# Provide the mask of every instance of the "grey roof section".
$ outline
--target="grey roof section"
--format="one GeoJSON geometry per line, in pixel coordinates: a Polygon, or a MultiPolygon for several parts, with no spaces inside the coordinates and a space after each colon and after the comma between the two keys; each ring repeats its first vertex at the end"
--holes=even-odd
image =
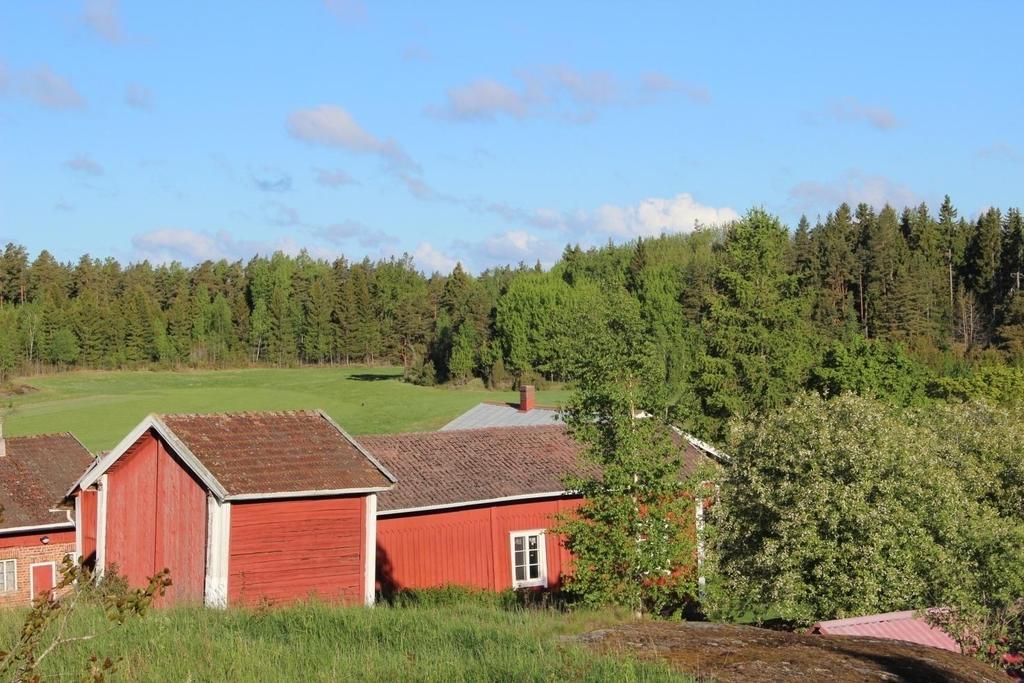
{"type": "Polygon", "coordinates": [[[526,412],[521,412],[518,408],[505,404],[480,403],[442,427],[438,431],[445,431],[499,427],[548,426],[559,424],[563,424],[557,410],[548,408],[535,408],[526,412]]]}

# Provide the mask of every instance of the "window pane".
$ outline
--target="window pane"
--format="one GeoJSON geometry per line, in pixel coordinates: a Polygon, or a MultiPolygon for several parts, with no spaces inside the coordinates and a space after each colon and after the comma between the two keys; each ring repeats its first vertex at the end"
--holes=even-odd
{"type": "Polygon", "coordinates": [[[532,564],[529,568],[530,579],[535,579],[539,578],[539,568],[537,564],[532,564]]]}
{"type": "Polygon", "coordinates": [[[522,551],[518,551],[515,553],[514,564],[517,566],[521,566],[525,565],[525,553],[522,551]]]}
{"type": "Polygon", "coordinates": [[[515,575],[516,581],[525,581],[525,571],[524,567],[520,566],[516,566],[515,571],[515,575]]]}
{"type": "Polygon", "coordinates": [[[538,564],[538,552],[535,550],[531,550],[529,553],[529,564],[534,565],[538,564]]]}
{"type": "Polygon", "coordinates": [[[524,541],[523,537],[515,537],[514,542],[514,547],[516,551],[522,551],[524,548],[524,541]]]}

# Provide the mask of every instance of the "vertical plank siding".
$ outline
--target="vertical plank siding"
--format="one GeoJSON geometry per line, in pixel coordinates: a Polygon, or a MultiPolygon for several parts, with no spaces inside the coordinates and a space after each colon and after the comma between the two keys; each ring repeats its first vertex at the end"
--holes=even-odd
{"type": "Polygon", "coordinates": [[[365,495],[313,499],[237,502],[232,505],[231,518],[228,592],[230,605],[253,604],[265,601],[274,604],[301,600],[312,596],[360,605],[363,600],[365,529],[365,495]]]}
{"type": "Polygon", "coordinates": [[[202,487],[171,453],[160,439],[151,433],[144,436],[107,474],[106,568],[114,567],[133,586],[145,585],[149,577],[166,567],[171,571],[172,584],[163,600],[165,604],[202,602],[205,581],[206,515],[206,494],[202,487]]]}
{"type": "Polygon", "coordinates": [[[83,557],[87,559],[94,558],[96,550],[97,512],[97,493],[95,489],[79,491],[81,516],[80,524],[81,528],[82,547],[80,551],[83,557]]]}
{"type": "MultiPolygon", "coordinates": [[[[579,499],[554,499],[543,501],[515,502],[445,511],[434,511],[379,517],[377,533],[377,582],[382,591],[455,585],[499,591],[512,588],[512,562],[509,538],[511,531],[551,528],[555,515],[575,509],[579,504],[579,499]]],[[[545,537],[549,587],[557,588],[560,576],[569,571],[570,557],[557,536],[548,532],[545,537]]]]}

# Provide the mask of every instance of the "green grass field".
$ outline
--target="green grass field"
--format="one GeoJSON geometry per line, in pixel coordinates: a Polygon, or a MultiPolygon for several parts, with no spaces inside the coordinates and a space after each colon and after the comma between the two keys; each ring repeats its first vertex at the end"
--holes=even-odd
{"type": "MultiPolygon", "coordinates": [[[[627,617],[613,612],[580,612],[567,614],[543,609],[503,609],[493,600],[471,600],[445,604],[391,607],[382,604],[373,609],[334,607],[312,604],[263,611],[188,609],[156,610],[95,641],[73,644],[58,650],[42,663],[42,680],[78,680],[91,653],[121,659],[111,680],[126,681],[416,681],[447,683],[486,681],[689,681],[663,664],[597,654],[578,645],[560,642],[558,637],[607,626],[627,617]]],[[[87,607],[74,617],[68,636],[96,633],[107,626],[98,610],[87,607]]],[[[18,628],[23,611],[0,611],[0,648],[8,646],[18,628]]]]}
{"type": "MultiPolygon", "coordinates": [[[[2,399],[7,413],[4,431],[12,436],[62,431],[71,431],[94,452],[111,448],[148,413],[305,409],[322,408],[351,433],[360,434],[434,430],[480,401],[517,401],[515,392],[493,392],[479,389],[415,386],[401,381],[401,369],[370,367],[320,368],[158,372],[77,372],[28,378],[22,382],[39,390],[2,399]]],[[[566,400],[566,391],[539,391],[538,403],[551,406],[566,400]]]]}

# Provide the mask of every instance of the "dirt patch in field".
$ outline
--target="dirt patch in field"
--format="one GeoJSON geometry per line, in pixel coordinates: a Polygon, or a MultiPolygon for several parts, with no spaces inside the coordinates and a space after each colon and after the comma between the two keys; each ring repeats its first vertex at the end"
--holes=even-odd
{"type": "Polygon", "coordinates": [[[694,675],[697,679],[725,683],[749,683],[753,681],[770,681],[784,683],[808,683],[812,681],[938,683],[1006,682],[1012,680],[1003,673],[971,658],[939,649],[875,638],[806,635],[742,626],[694,622],[638,622],[590,632],[576,637],[575,641],[606,653],[627,653],[641,658],[662,659],[680,671],[694,675]]]}
{"type": "Polygon", "coordinates": [[[0,385],[0,397],[12,397],[39,392],[39,389],[30,385],[24,384],[6,384],[4,385],[0,385]]]}

